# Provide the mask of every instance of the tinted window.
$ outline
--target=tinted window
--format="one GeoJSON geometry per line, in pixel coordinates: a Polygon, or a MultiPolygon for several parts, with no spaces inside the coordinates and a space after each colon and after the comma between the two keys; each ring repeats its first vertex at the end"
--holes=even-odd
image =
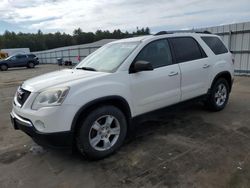
{"type": "Polygon", "coordinates": [[[172,64],[172,59],[169,45],[166,39],[162,40],[159,40],[152,42],[142,49],[138,56],[137,55],[136,61],[142,60],[143,61],[147,61],[151,63],[154,69],[155,68],[156,68],[172,64]]]}
{"type": "Polygon", "coordinates": [[[28,57],[30,58],[34,58],[37,57],[33,54],[29,54],[28,57]]]}
{"type": "Polygon", "coordinates": [[[21,59],[26,58],[26,55],[17,55],[16,57],[17,59],[21,59]]]}
{"type": "Polygon", "coordinates": [[[171,38],[170,40],[173,46],[174,51],[176,60],[177,63],[194,60],[202,58],[206,56],[204,52],[200,47],[199,45],[193,38],[189,37],[179,37],[177,38],[171,38]]]}
{"type": "Polygon", "coordinates": [[[216,55],[221,54],[229,52],[228,51],[224,44],[222,42],[218,37],[201,37],[202,39],[209,47],[216,55]]]}

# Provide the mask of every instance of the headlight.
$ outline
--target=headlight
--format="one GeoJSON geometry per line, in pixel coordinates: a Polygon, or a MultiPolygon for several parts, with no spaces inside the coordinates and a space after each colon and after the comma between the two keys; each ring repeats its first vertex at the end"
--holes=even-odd
{"type": "Polygon", "coordinates": [[[38,95],[35,99],[32,105],[32,109],[35,110],[37,110],[43,107],[45,107],[61,105],[67,94],[69,90],[69,87],[65,87],[61,88],[55,88],[46,90],[38,94],[38,95]]]}

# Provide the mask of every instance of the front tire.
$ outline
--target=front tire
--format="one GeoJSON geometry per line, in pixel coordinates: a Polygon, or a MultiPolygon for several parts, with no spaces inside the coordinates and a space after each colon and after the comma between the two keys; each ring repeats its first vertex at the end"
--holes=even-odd
{"type": "Polygon", "coordinates": [[[8,66],[6,64],[2,64],[0,67],[1,71],[7,71],[8,70],[8,66]]]}
{"type": "Polygon", "coordinates": [[[220,79],[216,80],[211,89],[211,91],[206,102],[207,107],[211,110],[214,111],[219,111],[225,108],[226,105],[228,101],[229,95],[229,86],[227,80],[223,78],[218,78],[220,79]]]}
{"type": "Polygon", "coordinates": [[[127,133],[127,122],[125,117],[121,110],[113,106],[107,105],[97,108],[90,112],[84,120],[80,122],[80,127],[77,134],[76,141],[77,147],[81,154],[86,155],[89,159],[93,159],[95,160],[103,158],[109,156],[120,148],[124,141],[127,133]]]}

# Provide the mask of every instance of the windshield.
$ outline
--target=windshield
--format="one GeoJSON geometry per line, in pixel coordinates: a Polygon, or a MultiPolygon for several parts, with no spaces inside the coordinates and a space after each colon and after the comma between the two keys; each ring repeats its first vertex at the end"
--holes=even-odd
{"type": "Polygon", "coordinates": [[[6,60],[8,60],[12,58],[13,57],[15,57],[13,55],[6,58],[6,60]]]}
{"type": "Polygon", "coordinates": [[[91,69],[96,71],[105,72],[114,72],[133,51],[137,46],[138,46],[139,42],[123,42],[119,43],[114,43],[108,44],[97,50],[82,61],[74,68],[78,69],[83,68],[91,69]]]}

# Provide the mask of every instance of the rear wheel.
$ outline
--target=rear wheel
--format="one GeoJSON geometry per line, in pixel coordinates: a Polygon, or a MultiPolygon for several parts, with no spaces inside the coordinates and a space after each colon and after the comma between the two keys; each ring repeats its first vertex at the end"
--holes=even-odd
{"type": "Polygon", "coordinates": [[[127,124],[126,119],[124,115],[121,110],[113,106],[106,105],[108,106],[102,106],[90,112],[88,116],[81,122],[79,130],[77,134],[76,143],[78,148],[81,153],[91,159],[100,159],[105,157],[115,152],[123,143],[125,139],[127,131],[127,124]]]}
{"type": "Polygon", "coordinates": [[[34,62],[29,62],[27,66],[29,68],[34,68],[35,66],[34,62]]]}
{"type": "Polygon", "coordinates": [[[219,78],[213,85],[211,89],[211,93],[210,93],[206,102],[207,105],[210,110],[215,111],[219,111],[225,108],[226,105],[228,101],[229,95],[229,86],[227,80],[223,78],[219,78]]]}
{"type": "Polygon", "coordinates": [[[0,65],[1,72],[2,71],[7,71],[8,70],[8,66],[5,64],[4,64],[0,65]]]}

